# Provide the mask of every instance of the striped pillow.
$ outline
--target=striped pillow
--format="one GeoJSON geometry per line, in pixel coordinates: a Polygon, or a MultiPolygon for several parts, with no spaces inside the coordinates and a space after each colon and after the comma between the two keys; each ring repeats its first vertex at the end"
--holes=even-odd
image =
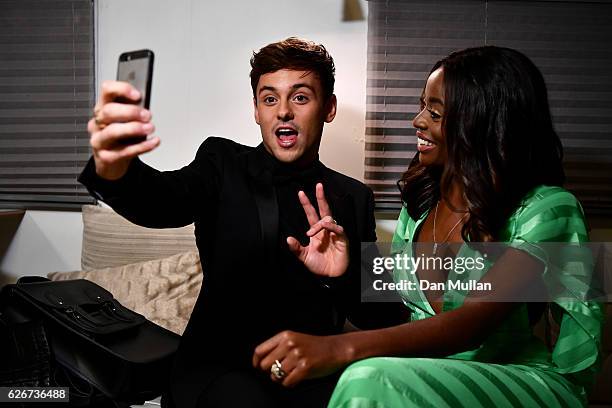
{"type": "Polygon", "coordinates": [[[99,206],[87,205],[82,207],[83,225],[84,223],[81,263],[82,270],[91,270],[124,265],[133,263],[162,258],[179,253],[189,251],[197,251],[195,241],[193,224],[182,228],[152,229],[138,226],[126,220],[111,209],[99,206]]]}

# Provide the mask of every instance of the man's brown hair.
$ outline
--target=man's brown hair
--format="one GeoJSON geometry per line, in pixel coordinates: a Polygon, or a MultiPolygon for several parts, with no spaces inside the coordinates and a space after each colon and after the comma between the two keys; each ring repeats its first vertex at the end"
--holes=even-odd
{"type": "Polygon", "coordinates": [[[282,41],[270,44],[253,53],[250,63],[252,68],[250,73],[251,85],[255,99],[259,80],[262,75],[284,69],[312,72],[317,75],[321,83],[326,100],[333,94],[335,80],[334,76],[335,72],[335,66],[332,58],[323,45],[293,37],[291,37],[282,41]]]}

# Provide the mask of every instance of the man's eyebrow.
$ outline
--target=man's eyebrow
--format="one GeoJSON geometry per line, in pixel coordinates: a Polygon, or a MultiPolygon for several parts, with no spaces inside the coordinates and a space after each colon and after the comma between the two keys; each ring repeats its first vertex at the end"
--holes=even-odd
{"type": "Polygon", "coordinates": [[[258,92],[259,94],[263,92],[264,91],[270,91],[275,92],[277,91],[275,87],[269,86],[262,86],[258,92]]]}
{"type": "MultiPolygon", "coordinates": [[[[304,87],[309,89],[313,92],[316,92],[315,91],[314,87],[306,83],[298,83],[291,86],[291,89],[294,90],[304,87]]],[[[267,86],[263,86],[259,89],[258,94],[260,94],[265,91],[278,92],[277,88],[272,86],[266,85],[267,86]]]]}
{"type": "Polygon", "coordinates": [[[309,89],[314,92],[315,92],[315,89],[310,85],[306,83],[297,83],[299,84],[294,84],[292,87],[293,90],[298,89],[304,87],[309,89]]]}

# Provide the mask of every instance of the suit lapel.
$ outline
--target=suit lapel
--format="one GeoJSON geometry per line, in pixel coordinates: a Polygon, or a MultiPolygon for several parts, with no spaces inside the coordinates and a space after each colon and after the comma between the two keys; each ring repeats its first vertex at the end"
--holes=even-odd
{"type": "Polygon", "coordinates": [[[245,154],[245,158],[248,176],[250,180],[249,187],[252,193],[256,204],[260,222],[261,240],[262,249],[266,254],[269,261],[273,264],[276,253],[275,249],[278,245],[278,234],[279,212],[276,192],[272,180],[272,164],[264,152],[260,150],[264,148],[261,143],[258,147],[245,154]]]}
{"type": "MultiPolygon", "coordinates": [[[[279,210],[276,192],[273,182],[273,176],[272,172],[273,166],[272,159],[263,151],[264,147],[261,143],[259,146],[244,154],[245,163],[250,182],[249,187],[253,195],[256,204],[259,217],[261,236],[261,249],[266,253],[268,260],[274,263],[279,240],[279,210]]],[[[344,227],[348,236],[353,238],[358,236],[354,205],[352,199],[343,186],[335,181],[331,170],[319,163],[322,167],[323,182],[326,196],[335,220],[344,227]]]]}
{"type": "Polygon", "coordinates": [[[354,204],[350,195],[347,193],[345,188],[340,184],[335,182],[332,171],[323,165],[321,164],[323,166],[324,182],[323,180],[325,194],[331,209],[333,217],[345,230],[349,237],[354,237],[356,232],[356,221],[354,218],[354,204]]]}

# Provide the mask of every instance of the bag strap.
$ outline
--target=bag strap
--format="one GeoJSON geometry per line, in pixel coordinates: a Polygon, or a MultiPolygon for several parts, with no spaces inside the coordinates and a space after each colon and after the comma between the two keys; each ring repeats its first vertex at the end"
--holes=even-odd
{"type": "Polygon", "coordinates": [[[137,327],[144,323],[146,319],[141,315],[124,307],[106,290],[93,282],[83,279],[68,281],[53,281],[40,277],[24,277],[14,286],[14,290],[27,300],[41,312],[55,320],[68,324],[80,332],[89,336],[106,335],[137,327]]]}
{"type": "Polygon", "coordinates": [[[18,285],[31,283],[44,282],[50,282],[51,280],[45,277],[39,276],[23,276],[18,279],[16,283],[18,285]]]}

